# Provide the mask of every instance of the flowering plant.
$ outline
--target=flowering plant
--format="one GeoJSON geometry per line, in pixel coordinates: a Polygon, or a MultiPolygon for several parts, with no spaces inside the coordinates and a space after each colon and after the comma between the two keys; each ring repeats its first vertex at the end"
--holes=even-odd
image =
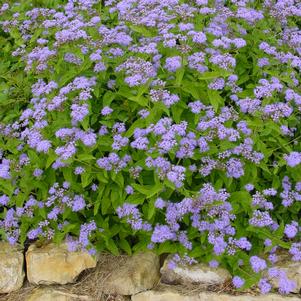
{"type": "Polygon", "coordinates": [[[275,267],[278,250],[287,249],[294,261],[301,261],[300,223],[301,193],[301,164],[300,121],[301,99],[300,79],[301,59],[300,3],[296,0],[192,0],[107,0],[25,1],[9,1],[0,8],[1,31],[0,124],[0,236],[13,244],[37,240],[67,241],[71,250],[84,249],[92,253],[106,249],[115,254],[122,250],[130,254],[134,251],[153,249],[159,253],[177,253],[174,262],[198,260],[226,267],[233,275],[233,286],[245,288],[258,283],[263,294],[271,290],[271,278],[278,278],[280,293],[288,293],[295,289],[295,284],[287,278],[283,271],[275,267]]]}

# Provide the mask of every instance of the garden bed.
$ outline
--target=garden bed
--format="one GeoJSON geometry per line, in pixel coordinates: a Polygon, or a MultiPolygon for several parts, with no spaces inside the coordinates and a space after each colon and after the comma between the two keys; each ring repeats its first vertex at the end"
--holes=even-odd
{"type": "Polygon", "coordinates": [[[87,253],[92,256],[108,251],[115,256],[151,251],[158,255],[173,254],[167,267],[175,271],[180,266],[202,264],[209,268],[226,270],[231,277],[231,284],[238,292],[258,287],[263,295],[277,289],[280,294],[298,293],[299,283],[290,277],[290,268],[280,266],[282,252],[289,254],[292,266],[301,261],[300,211],[301,207],[301,90],[300,86],[301,54],[301,2],[296,0],[186,0],[55,0],[8,1],[0,6],[0,168],[0,239],[23,248],[33,244],[37,247],[66,242],[69,251],[87,253]]]}

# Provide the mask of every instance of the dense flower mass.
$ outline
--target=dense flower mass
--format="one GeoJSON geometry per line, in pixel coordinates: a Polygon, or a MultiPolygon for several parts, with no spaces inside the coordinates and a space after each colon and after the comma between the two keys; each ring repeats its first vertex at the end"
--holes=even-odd
{"type": "Polygon", "coordinates": [[[121,250],[128,252],[151,249],[159,253],[175,253],[171,268],[180,263],[208,262],[211,267],[226,266],[233,275],[232,285],[238,289],[257,285],[263,294],[273,289],[272,284],[277,278],[280,293],[286,294],[295,289],[296,284],[287,277],[284,271],[275,267],[279,253],[286,249],[293,261],[301,261],[300,211],[301,207],[301,76],[301,3],[297,0],[165,0],[101,0],[33,1],[25,0],[21,2],[8,1],[0,6],[0,45],[1,49],[0,108],[0,237],[13,244],[36,240],[67,240],[70,250],[86,249],[92,254],[105,249],[117,254],[121,250]]]}

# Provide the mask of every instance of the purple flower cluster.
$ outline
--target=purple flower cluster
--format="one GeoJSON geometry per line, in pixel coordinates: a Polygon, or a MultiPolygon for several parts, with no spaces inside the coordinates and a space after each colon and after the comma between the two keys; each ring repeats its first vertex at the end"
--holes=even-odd
{"type": "MultiPolygon", "coordinates": [[[[91,222],[83,224],[80,228],[80,232],[78,240],[73,239],[75,238],[69,237],[67,239],[67,245],[69,250],[72,251],[83,250],[83,251],[87,250],[90,244],[90,240],[89,239],[93,231],[97,230],[101,232],[102,230],[103,229],[98,229],[96,224],[93,220],[91,222]]],[[[92,255],[95,255],[96,251],[94,248],[89,248],[88,252],[92,255]]]]}
{"type": "MultiPolygon", "coordinates": [[[[300,133],[301,91],[301,31],[296,20],[301,16],[301,7],[298,1],[288,0],[242,1],[118,0],[70,0],[54,3],[50,9],[25,4],[3,4],[0,8],[0,28],[10,40],[17,42],[3,50],[5,58],[11,59],[2,94],[10,100],[0,124],[0,218],[1,236],[13,244],[24,240],[24,228],[29,227],[26,234],[28,240],[47,239],[77,233],[77,237],[68,237],[69,250],[88,250],[93,255],[96,251],[91,243],[103,244],[105,229],[112,227],[120,228],[120,237],[126,234],[156,250],[159,244],[178,252],[169,263],[170,267],[195,261],[190,255],[199,252],[213,268],[224,263],[237,265],[261,278],[257,286],[264,295],[272,289],[273,278],[277,278],[280,293],[288,293],[296,287],[283,271],[273,268],[278,259],[277,251],[285,245],[294,261],[301,261],[300,228],[296,213],[301,199],[301,184],[298,172],[301,164],[300,133]],[[10,101],[15,101],[15,110],[10,109],[10,101]]],[[[242,288],[250,281],[237,270],[232,282],[235,288],[242,288]]]]}
{"type": "Polygon", "coordinates": [[[132,158],[128,155],[126,155],[122,158],[120,158],[118,154],[114,153],[110,153],[107,157],[104,157],[97,160],[97,165],[101,168],[106,170],[109,171],[113,170],[116,173],[125,168],[131,159],[132,158]]]}
{"type": "Polygon", "coordinates": [[[129,204],[125,203],[122,207],[118,207],[116,211],[118,215],[119,218],[126,218],[127,224],[128,222],[131,226],[133,230],[138,230],[151,231],[152,227],[149,223],[143,222],[139,211],[136,207],[138,206],[131,204],[129,204]]]}

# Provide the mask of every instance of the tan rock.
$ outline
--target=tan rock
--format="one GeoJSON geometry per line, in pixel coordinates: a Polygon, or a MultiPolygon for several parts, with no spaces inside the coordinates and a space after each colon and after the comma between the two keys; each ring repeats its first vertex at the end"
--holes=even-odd
{"type": "Polygon", "coordinates": [[[227,280],[231,278],[230,274],[226,269],[220,268],[212,268],[207,265],[202,263],[191,265],[180,265],[176,267],[176,268],[172,270],[168,268],[168,262],[171,260],[172,256],[168,256],[163,265],[160,271],[161,273],[161,280],[163,283],[174,284],[178,284],[197,283],[205,285],[220,284],[224,283],[227,280]]]}
{"type": "Polygon", "coordinates": [[[34,244],[30,246],[26,254],[27,276],[30,283],[37,284],[63,284],[75,282],[77,276],[83,271],[90,268],[94,268],[96,265],[96,259],[87,253],[85,252],[69,252],[66,244],[56,245],[52,243],[39,248],[34,244]]]}
{"type": "Polygon", "coordinates": [[[206,292],[193,295],[185,296],[179,293],[170,291],[159,292],[161,291],[149,291],[143,292],[132,296],[132,301],[300,301],[300,297],[287,297],[279,295],[273,294],[263,295],[257,296],[245,295],[235,296],[223,294],[206,292]]]}
{"type": "Polygon", "coordinates": [[[146,252],[127,257],[125,261],[121,265],[118,269],[113,270],[106,278],[103,283],[102,289],[104,293],[109,294],[126,295],[130,295],[153,288],[155,284],[159,281],[160,276],[159,269],[160,269],[159,260],[158,256],[151,252],[146,252]]]}
{"type": "Polygon", "coordinates": [[[24,258],[22,249],[18,247],[12,246],[5,242],[0,242],[0,293],[8,293],[19,289],[22,287],[25,274],[23,268],[24,262],[24,258]]]}
{"type": "Polygon", "coordinates": [[[119,296],[114,296],[114,301],[131,301],[131,297],[130,296],[126,296],[118,295],[119,296]]]}
{"type": "Polygon", "coordinates": [[[34,290],[32,294],[28,297],[27,297],[26,301],[82,301],[92,301],[92,298],[91,298],[87,296],[81,296],[64,292],[56,290],[49,288],[41,288],[43,289],[38,289],[34,290]]]}

